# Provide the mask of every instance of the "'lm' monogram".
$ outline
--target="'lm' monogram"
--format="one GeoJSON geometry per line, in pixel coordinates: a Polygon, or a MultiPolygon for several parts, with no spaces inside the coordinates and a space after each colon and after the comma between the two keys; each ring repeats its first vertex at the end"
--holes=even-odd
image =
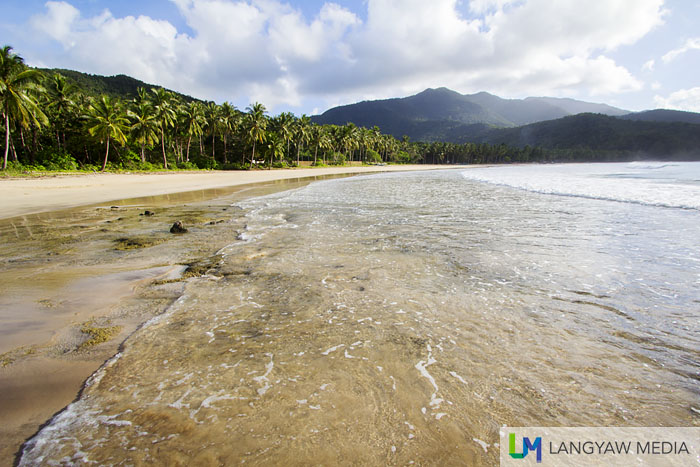
{"type": "Polygon", "coordinates": [[[535,438],[534,442],[531,442],[528,437],[523,437],[523,444],[522,453],[516,452],[515,441],[515,433],[509,433],[509,454],[512,458],[516,459],[520,459],[525,458],[530,451],[536,451],[536,460],[539,464],[542,460],[542,444],[541,437],[535,438]]]}

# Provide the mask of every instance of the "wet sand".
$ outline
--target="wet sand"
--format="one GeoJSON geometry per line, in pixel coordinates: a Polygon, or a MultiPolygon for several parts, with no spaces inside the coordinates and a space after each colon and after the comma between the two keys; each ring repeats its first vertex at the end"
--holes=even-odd
{"type": "Polygon", "coordinates": [[[0,465],[11,465],[20,445],[53,415],[77,397],[84,382],[102,363],[118,351],[120,343],[144,322],[167,309],[182,292],[183,283],[176,280],[188,265],[204,261],[240,228],[228,207],[235,200],[302,186],[320,177],[345,173],[429,169],[429,166],[386,166],[324,169],[279,170],[238,173],[204,173],[137,175],[108,174],[0,181],[0,196],[14,200],[0,208],[0,228],[5,245],[0,248],[0,264],[4,270],[5,292],[0,300],[0,316],[4,329],[0,341],[0,391],[3,395],[0,405],[0,465]],[[80,347],[86,338],[80,327],[93,322],[100,326],[120,326],[120,331],[106,342],[87,348],[80,347]],[[156,238],[156,246],[120,251],[114,246],[120,238],[156,238]],[[183,219],[192,232],[186,236],[173,236],[166,231],[175,219],[183,219]],[[143,210],[156,208],[156,217],[142,217],[143,210]],[[114,204],[114,208],[95,205],[103,202],[114,204]],[[225,225],[219,224],[222,218],[227,218],[225,225]]]}
{"type": "Polygon", "coordinates": [[[331,175],[399,171],[427,170],[447,167],[428,165],[390,165],[386,166],[359,166],[241,171],[224,171],[175,173],[103,174],[86,174],[30,178],[0,179],[0,199],[12,201],[0,204],[0,218],[6,218],[128,198],[162,195],[172,193],[236,186],[245,184],[331,175]]]}

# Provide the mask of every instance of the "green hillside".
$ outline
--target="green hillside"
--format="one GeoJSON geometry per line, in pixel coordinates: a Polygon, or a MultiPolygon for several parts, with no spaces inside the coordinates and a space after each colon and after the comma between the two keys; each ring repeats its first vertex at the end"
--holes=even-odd
{"type": "Polygon", "coordinates": [[[403,98],[368,101],[333,108],[311,119],[316,123],[343,125],[349,123],[366,127],[378,126],[385,132],[399,139],[405,135],[414,141],[460,141],[467,137],[481,135],[484,129],[514,127],[563,117],[582,112],[592,112],[610,115],[625,115],[627,111],[602,104],[597,104],[569,99],[550,98],[542,97],[522,99],[506,99],[484,92],[466,95],[444,88],[426,90],[418,94],[403,98]]]}
{"type": "Polygon", "coordinates": [[[611,153],[638,158],[653,158],[663,160],[700,160],[700,124],[685,123],[629,120],[597,114],[580,114],[555,120],[541,122],[516,128],[500,129],[493,129],[479,135],[463,136],[462,142],[475,141],[493,144],[502,144],[521,148],[527,146],[558,150],[569,150],[582,156],[588,153],[591,159],[611,153]]]}
{"type": "MultiPolygon", "coordinates": [[[[150,92],[151,89],[157,89],[161,87],[156,85],[149,84],[134,78],[122,74],[111,76],[94,75],[72,70],[62,69],[54,69],[38,68],[45,76],[51,76],[55,74],[59,74],[65,77],[69,83],[76,85],[83,93],[95,97],[102,95],[108,95],[112,97],[124,99],[133,99],[137,97],[137,89],[142,88],[150,92]]],[[[198,100],[189,96],[179,93],[171,91],[181,99],[187,102],[198,100]]]]}

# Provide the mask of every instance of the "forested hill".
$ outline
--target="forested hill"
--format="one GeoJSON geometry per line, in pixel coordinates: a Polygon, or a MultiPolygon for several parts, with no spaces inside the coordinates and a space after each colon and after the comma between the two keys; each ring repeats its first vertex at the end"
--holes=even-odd
{"type": "Polygon", "coordinates": [[[469,95],[463,95],[445,88],[431,89],[406,98],[370,101],[334,108],[312,119],[316,122],[326,124],[342,124],[351,123],[366,127],[378,126],[384,132],[399,138],[406,134],[412,141],[432,142],[504,144],[516,148],[536,147],[579,160],[594,160],[598,158],[642,158],[700,160],[700,114],[662,109],[633,113],[602,104],[596,104],[570,99],[540,97],[523,99],[503,99],[485,92],[469,95]]]}
{"type": "MultiPolygon", "coordinates": [[[[148,91],[160,88],[160,86],[149,84],[126,75],[121,74],[113,76],[94,75],[72,70],[62,69],[53,69],[39,68],[37,69],[47,76],[51,76],[55,74],[59,74],[65,77],[69,83],[76,85],[83,93],[95,97],[103,95],[124,99],[133,99],[137,97],[137,89],[142,88],[148,91]]],[[[193,97],[171,91],[186,102],[197,101],[193,97]]]]}
{"type": "Polygon", "coordinates": [[[666,122],[680,122],[700,124],[700,113],[663,109],[656,109],[628,114],[621,117],[621,118],[629,120],[647,121],[666,122]]]}
{"type": "Polygon", "coordinates": [[[700,124],[680,122],[668,122],[631,120],[596,114],[580,114],[573,116],[532,124],[515,128],[491,129],[465,137],[460,142],[473,141],[494,144],[502,144],[522,148],[527,146],[543,148],[569,154],[583,160],[594,160],[598,157],[604,158],[611,153],[637,158],[652,158],[662,160],[700,160],[700,124]]]}
{"type": "Polygon", "coordinates": [[[343,125],[350,122],[360,126],[369,127],[378,126],[384,132],[399,138],[405,135],[415,141],[457,141],[460,136],[489,127],[512,127],[559,118],[582,112],[592,112],[615,116],[627,114],[627,111],[602,104],[597,104],[574,100],[542,97],[532,97],[525,99],[506,99],[484,92],[468,95],[464,95],[445,88],[426,90],[416,95],[403,98],[369,101],[333,108],[318,116],[312,117],[315,123],[343,125]]]}

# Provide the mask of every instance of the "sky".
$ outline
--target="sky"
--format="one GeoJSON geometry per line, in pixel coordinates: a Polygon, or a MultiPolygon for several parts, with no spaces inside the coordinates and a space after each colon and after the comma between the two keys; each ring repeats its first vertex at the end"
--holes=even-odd
{"type": "Polygon", "coordinates": [[[106,75],[123,74],[202,99],[232,103],[242,110],[255,101],[263,103],[271,113],[317,114],[335,106],[367,100],[409,96],[428,88],[446,87],[465,94],[485,91],[508,99],[535,96],[566,97],[609,104],[632,111],[663,108],[700,112],[700,0],[421,0],[195,0],[3,0],[0,21],[0,46],[9,45],[31,66],[72,69],[88,73],[106,75]]]}

